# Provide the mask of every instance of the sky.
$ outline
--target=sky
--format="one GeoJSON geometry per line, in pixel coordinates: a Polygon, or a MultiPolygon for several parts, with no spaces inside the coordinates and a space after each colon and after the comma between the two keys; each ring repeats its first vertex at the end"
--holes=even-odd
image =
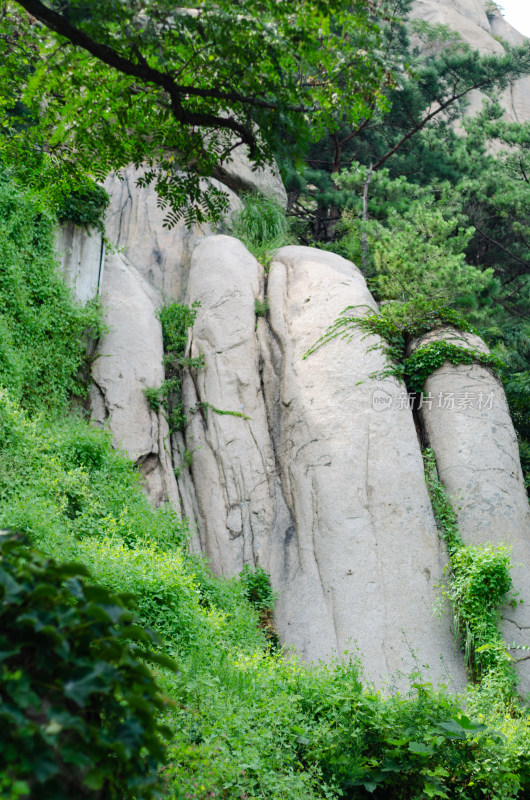
{"type": "Polygon", "coordinates": [[[497,0],[497,3],[503,11],[503,15],[508,22],[521,33],[530,37],[530,0],[497,0]]]}

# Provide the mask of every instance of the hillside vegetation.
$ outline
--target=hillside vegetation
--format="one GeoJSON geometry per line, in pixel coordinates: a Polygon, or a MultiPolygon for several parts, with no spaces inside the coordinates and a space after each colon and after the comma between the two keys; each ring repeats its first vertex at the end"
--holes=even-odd
{"type": "MultiPolygon", "coordinates": [[[[83,390],[78,378],[84,357],[83,338],[98,329],[97,310],[77,308],[56,271],[52,247],[54,220],[37,193],[21,188],[5,171],[2,182],[0,255],[4,279],[0,287],[1,325],[15,340],[4,337],[0,375],[0,525],[27,537],[29,543],[60,563],[76,561],[89,567],[90,581],[114,593],[133,593],[138,621],[159,634],[155,651],[174,657],[177,669],[153,668],[166,699],[158,718],[171,729],[164,758],[158,762],[158,787],[129,780],[127,792],[131,797],[149,796],[154,792],[169,798],[246,798],[421,797],[504,798],[522,796],[530,786],[528,717],[513,695],[503,700],[494,683],[461,699],[446,691],[435,691],[419,673],[410,676],[410,692],[400,695],[390,689],[384,697],[362,681],[362,653],[353,653],[343,663],[308,667],[275,650],[260,627],[260,614],[273,603],[266,575],[246,570],[239,581],[214,579],[201,559],[188,553],[188,528],[168,509],[153,509],[141,493],[137,474],[124,456],[112,449],[107,433],[92,428],[79,414],[69,414],[72,389],[79,397],[83,390]]],[[[74,789],[52,790],[54,775],[18,761],[25,730],[19,717],[2,729],[3,797],[119,796],[118,772],[110,778],[99,763],[79,766],[74,789]]],[[[10,656],[3,655],[1,691],[5,716],[15,682],[23,676],[10,670],[10,656]]],[[[46,694],[28,701],[26,716],[41,702],[42,728],[48,732],[60,710],[46,703],[46,694]]],[[[91,699],[104,710],[109,688],[95,684],[90,691],[91,699]]],[[[49,647],[53,631],[39,628],[35,634],[41,647],[49,647]]],[[[73,714],[77,707],[66,691],[61,700],[62,710],[73,714]]],[[[58,728],[55,753],[68,746],[68,736],[58,728]]]]}
{"type": "MultiPolygon", "coordinates": [[[[42,46],[34,19],[13,15],[1,42],[11,47],[0,105],[4,126],[0,142],[0,524],[0,796],[6,800],[95,798],[197,800],[423,799],[506,800],[530,796],[530,718],[497,630],[498,607],[510,588],[508,554],[491,549],[475,553],[462,546],[451,509],[426,454],[429,484],[457,580],[445,591],[475,638],[477,657],[466,694],[431,686],[419,665],[401,694],[391,684],[381,693],[363,679],[363,652],[340,653],[331,663],[308,666],[280,649],[269,622],[275,599],[264,571],[247,569],[235,580],[215,578],[202,557],[190,554],[188,525],[169,508],[154,509],[143,495],[137,471],[123,453],[113,450],[108,432],[92,428],[83,414],[90,371],[87,346],[102,330],[100,308],[77,306],[57,271],[53,234],[59,218],[100,223],[105,198],[82,171],[101,149],[99,169],[160,154],[165,133],[183,150],[187,134],[167,112],[164,92],[156,90],[159,137],[150,114],[151,88],[130,93],[138,107],[128,108],[129,77],[112,84],[106,65],[99,109],[119,105],[117,129],[78,126],[84,88],[100,76],[102,67],[47,38],[42,46]],[[69,163],[45,153],[49,133],[70,140],[69,163]],[[40,45],[65,73],[36,69],[40,45]],[[63,108],[62,77],[76,86],[71,105],[63,108]],[[29,53],[21,55],[19,27],[31,33],[29,53]],[[36,102],[39,85],[48,91],[48,104],[36,102]],[[37,124],[40,111],[48,115],[43,133],[37,124]],[[139,136],[122,137],[129,123],[139,136]],[[71,165],[85,145],[77,172],[71,165]],[[25,80],[30,94],[18,96],[25,80]]],[[[271,249],[295,237],[357,259],[385,311],[372,323],[386,337],[400,366],[409,339],[428,324],[475,324],[505,360],[503,375],[528,466],[528,280],[520,264],[528,261],[528,126],[503,126],[493,105],[460,144],[449,126],[425,130],[396,165],[372,171],[407,128],[400,99],[408,97],[418,115],[427,107],[432,86],[446,88],[456,68],[502,80],[523,70],[521,52],[498,68],[454,47],[430,69],[420,64],[400,80],[386,72],[382,51],[376,50],[378,73],[348,123],[360,127],[348,160],[319,169],[334,121],[332,86],[321,91],[322,114],[307,163],[283,159],[296,224],[288,223],[277,209],[251,197],[234,230],[266,262],[271,249]],[[484,217],[494,226],[496,247],[487,248],[477,232],[484,217]],[[362,115],[388,112],[394,139],[388,141],[379,115],[370,129],[362,115]],[[487,148],[486,133],[507,147],[495,158],[487,148]],[[511,143],[521,146],[521,162],[513,164],[511,143]],[[514,248],[496,259],[508,241],[514,248]]],[[[222,59],[240,57],[250,93],[265,77],[251,72],[242,19],[223,1],[224,14],[207,22],[220,37],[212,64],[204,55],[204,78],[214,82],[222,59]],[[239,25],[233,43],[226,34],[227,25],[239,25]]],[[[214,137],[207,153],[189,139],[198,172],[189,186],[177,185],[175,203],[192,198],[191,219],[225,207],[217,194],[201,206],[198,179],[231,143],[214,137]]],[[[281,119],[283,104],[307,100],[292,84],[284,98],[276,71],[293,69],[291,58],[278,62],[271,26],[271,53],[264,74],[280,98],[271,115],[258,105],[267,131],[281,119]]],[[[116,37],[126,6],[109,3],[105,38],[142,67],[128,35],[116,37]]],[[[156,25],[146,31],[146,57],[164,68],[156,25]]],[[[276,129],[277,154],[284,156],[300,122],[276,129]]],[[[190,47],[203,36],[192,15],[177,20],[190,47]]],[[[395,48],[410,46],[399,24],[388,55],[397,73],[403,60],[395,48]]],[[[99,21],[78,5],[71,16],[96,37],[99,21]]],[[[380,30],[356,2],[367,41],[380,43],[380,30]]],[[[250,144],[254,137],[242,96],[238,95],[237,117],[250,144]]],[[[360,83],[373,65],[364,58],[352,75],[360,83]]],[[[303,12],[293,33],[282,15],[285,37],[303,35],[303,12]]],[[[320,31],[316,21],[304,44],[311,54],[320,31]]],[[[168,204],[167,161],[157,177],[168,204]]],[[[229,88],[234,68],[225,64],[223,77],[229,88]]],[[[212,99],[200,103],[201,114],[212,110],[212,99]]],[[[190,120],[197,110],[185,96],[190,120]]],[[[357,82],[342,101],[360,92],[357,82]]],[[[271,151],[262,143],[257,161],[271,151]]],[[[225,101],[215,96],[214,111],[225,101]]]]}

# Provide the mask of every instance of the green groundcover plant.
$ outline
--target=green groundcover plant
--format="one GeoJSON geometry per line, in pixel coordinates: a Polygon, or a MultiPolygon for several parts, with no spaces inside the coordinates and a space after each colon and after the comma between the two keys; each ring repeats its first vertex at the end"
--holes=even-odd
{"type": "MultiPolygon", "coordinates": [[[[71,394],[86,391],[83,341],[98,324],[98,312],[78,308],[58,276],[52,245],[54,216],[34,194],[8,183],[0,185],[0,325],[0,526],[26,538],[5,540],[0,553],[0,716],[0,797],[15,800],[52,797],[136,800],[159,791],[166,800],[334,800],[422,800],[433,797],[467,800],[526,798],[530,791],[530,727],[527,709],[511,691],[507,697],[495,679],[472,685],[464,695],[430,684],[428,668],[400,680],[404,691],[374,689],[362,677],[362,653],[343,654],[329,664],[305,665],[273,646],[264,624],[272,615],[274,598],[266,572],[249,566],[237,580],[214,577],[203,559],[189,552],[193,525],[168,508],[153,509],[142,492],[139,474],[123,453],[113,450],[109,434],[68,413],[71,394]],[[126,598],[136,597],[136,619],[132,619],[126,598]],[[163,725],[170,731],[166,754],[162,745],[163,725]],[[174,657],[179,670],[158,655],[174,657]],[[71,563],[89,565],[90,580],[82,568],[71,563]]],[[[193,309],[171,308],[163,322],[166,353],[178,369],[193,309]]],[[[453,565],[462,580],[453,587],[463,622],[477,619],[465,584],[472,571],[463,560],[453,565]]],[[[403,326],[398,313],[384,323],[392,333],[390,346],[402,346],[403,326]]],[[[502,587],[507,586],[504,561],[491,558],[502,587]]],[[[424,307],[417,312],[416,328],[426,324],[424,307]]]]}
{"type": "Polygon", "coordinates": [[[145,659],[173,667],[171,660],[152,650],[157,638],[137,623],[124,597],[87,583],[88,571],[80,564],[59,564],[36,551],[29,550],[5,531],[0,537],[0,790],[4,798],[35,797],[58,800],[75,796],[117,798],[132,790],[137,798],[153,797],[158,781],[156,767],[164,757],[162,733],[167,733],[157,718],[157,712],[164,702],[145,663],[145,659]]]}

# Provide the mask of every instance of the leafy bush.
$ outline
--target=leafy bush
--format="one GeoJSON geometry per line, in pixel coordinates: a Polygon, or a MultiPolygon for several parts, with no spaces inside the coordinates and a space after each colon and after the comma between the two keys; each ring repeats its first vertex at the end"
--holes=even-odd
{"type": "Polygon", "coordinates": [[[104,232],[103,219],[104,213],[109,203],[109,196],[103,187],[88,179],[78,187],[80,188],[70,189],[57,198],[57,216],[60,221],[70,221],[79,226],[89,227],[93,226],[104,232]]]}
{"type": "Polygon", "coordinates": [[[275,598],[268,573],[259,565],[253,568],[246,564],[244,568],[239,574],[240,581],[247,599],[260,611],[274,608],[275,598]]]}
{"type": "Polygon", "coordinates": [[[43,208],[53,217],[61,221],[71,221],[78,225],[87,227],[94,226],[103,233],[104,229],[103,218],[109,203],[109,197],[105,189],[88,176],[79,171],[75,164],[57,158],[43,151],[42,147],[26,135],[22,137],[1,136],[0,141],[0,164],[3,164],[3,169],[23,192],[30,192],[43,208]]]}
{"type": "Polygon", "coordinates": [[[5,535],[0,538],[0,699],[0,722],[2,733],[0,792],[4,798],[37,797],[55,799],[85,797],[123,798],[124,793],[134,792],[136,798],[154,797],[158,785],[156,768],[164,757],[162,734],[168,732],[158,723],[157,712],[164,702],[144,661],[148,660],[172,667],[172,661],[154,652],[155,636],[138,626],[123,597],[110,594],[104,589],[86,584],[87,570],[79,564],[60,565],[5,535]]]}
{"type": "Polygon", "coordinates": [[[75,543],[94,537],[114,537],[130,546],[145,538],[170,551],[188,542],[188,527],[170,507],[153,510],[140,489],[139,477],[132,464],[120,453],[113,450],[110,434],[93,428],[82,420],[73,418],[43,424],[42,420],[29,420],[18,404],[10,400],[5,390],[0,390],[0,525],[16,528],[29,536],[33,542],[57,557],[73,558],[75,543]]]}

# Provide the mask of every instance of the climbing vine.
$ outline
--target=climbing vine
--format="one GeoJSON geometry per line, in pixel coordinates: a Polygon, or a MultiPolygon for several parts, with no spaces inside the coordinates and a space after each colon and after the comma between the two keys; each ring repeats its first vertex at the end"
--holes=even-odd
{"type": "MultiPolygon", "coordinates": [[[[508,547],[488,545],[478,546],[466,546],[461,538],[455,513],[448,498],[444,487],[438,477],[434,452],[427,448],[423,453],[426,480],[440,537],[446,542],[449,558],[447,570],[451,576],[450,584],[444,588],[443,593],[453,608],[455,637],[459,638],[462,644],[466,666],[473,681],[496,688],[507,701],[514,696],[516,682],[514,661],[508,652],[499,629],[502,608],[512,587],[510,571],[510,552],[508,547]]],[[[512,599],[511,604],[516,605],[516,600],[512,599]]]]}
{"type": "Polygon", "coordinates": [[[164,363],[166,374],[166,378],[159,387],[148,387],[143,391],[152,410],[157,413],[162,410],[165,414],[168,422],[170,433],[183,430],[186,423],[186,416],[184,408],[182,393],[182,380],[184,368],[193,368],[198,369],[204,367],[204,357],[190,358],[185,356],[188,332],[195,320],[200,303],[196,300],[191,307],[181,304],[172,304],[161,308],[158,313],[158,317],[161,323],[164,349],[164,363]]]}
{"type": "Polygon", "coordinates": [[[429,305],[416,302],[403,303],[392,301],[382,305],[380,313],[375,313],[370,306],[348,306],[339,318],[335,320],[322,337],[304,354],[304,359],[335,338],[341,338],[349,342],[358,330],[365,336],[376,335],[382,340],[374,343],[368,350],[382,349],[388,361],[386,368],[368,377],[381,379],[392,376],[405,381],[408,391],[418,393],[422,391],[426,378],[447,360],[454,364],[480,363],[493,369],[499,374],[505,365],[498,357],[462,347],[452,342],[436,341],[417,348],[411,355],[407,356],[408,345],[417,337],[438,327],[449,325],[463,332],[477,333],[475,329],[460,315],[452,309],[436,303],[429,305]],[[368,308],[370,313],[360,316],[368,308]]]}
{"type": "Polygon", "coordinates": [[[467,349],[448,341],[436,341],[416,349],[404,362],[403,378],[410,392],[421,392],[428,376],[443,365],[444,361],[450,361],[453,365],[478,363],[492,368],[499,374],[503,367],[503,362],[496,356],[467,349]]]}

